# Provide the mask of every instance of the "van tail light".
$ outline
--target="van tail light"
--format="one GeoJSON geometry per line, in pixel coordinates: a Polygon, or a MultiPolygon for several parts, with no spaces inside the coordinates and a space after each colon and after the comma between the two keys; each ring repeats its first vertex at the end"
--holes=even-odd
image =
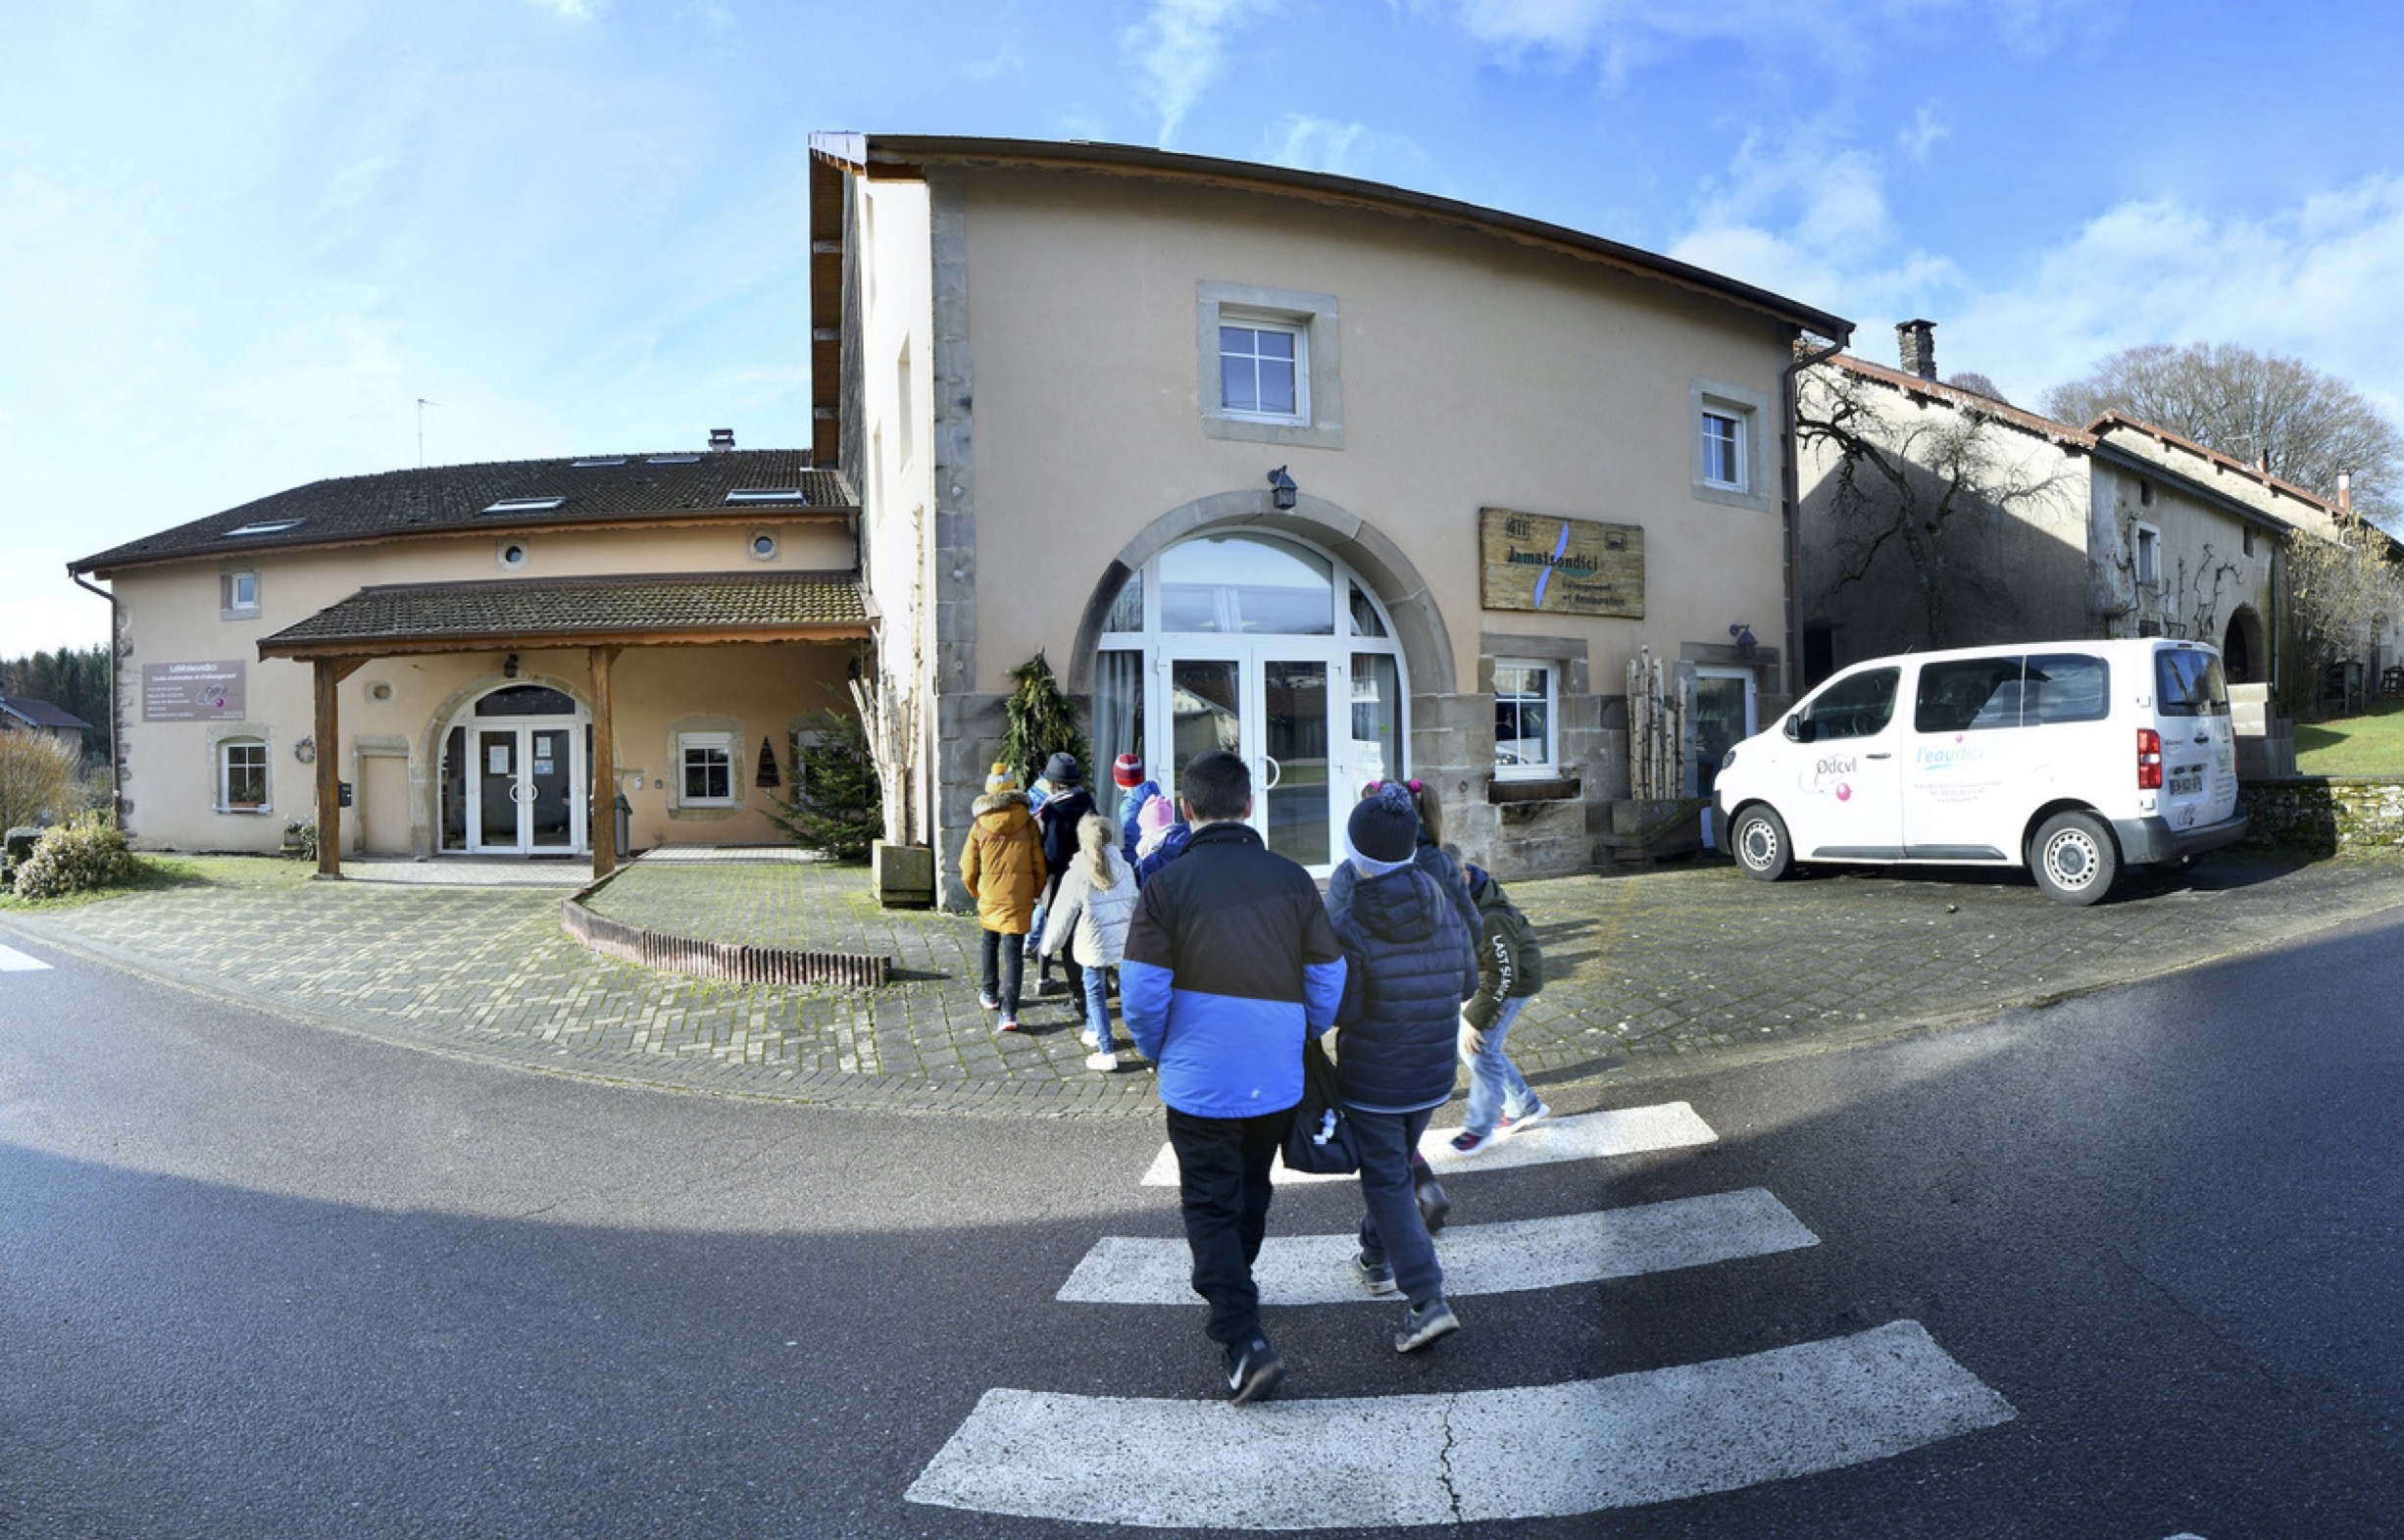
{"type": "Polygon", "coordinates": [[[2137,788],[2141,790],[2160,790],[2164,785],[2163,772],[2162,745],[2159,733],[2152,728],[2139,728],[2136,733],[2137,741],[2137,788]]]}

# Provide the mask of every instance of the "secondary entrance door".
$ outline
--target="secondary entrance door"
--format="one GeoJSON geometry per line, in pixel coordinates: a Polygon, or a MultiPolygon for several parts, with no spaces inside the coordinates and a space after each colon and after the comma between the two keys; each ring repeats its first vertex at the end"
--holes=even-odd
{"type": "Polygon", "coordinates": [[[584,848],[582,800],[574,793],[581,781],[581,735],[573,723],[520,723],[504,726],[478,725],[474,732],[476,773],[470,778],[471,849],[484,853],[571,854],[584,848]]]}

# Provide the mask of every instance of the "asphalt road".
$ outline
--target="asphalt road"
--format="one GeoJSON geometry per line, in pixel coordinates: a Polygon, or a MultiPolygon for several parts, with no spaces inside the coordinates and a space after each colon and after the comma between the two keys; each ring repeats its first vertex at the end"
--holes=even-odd
{"type": "MultiPolygon", "coordinates": [[[[995,1389],[1045,1392],[1096,1413],[1004,1458],[1030,1472],[1149,1459],[1168,1474],[1213,1469],[1208,1445],[1114,1448],[1118,1421],[1158,1407],[1220,1410],[1198,1307],[1081,1303],[1057,1296],[1104,1237],[1176,1238],[1172,1198],[1139,1182],[1161,1140],[1151,1119],[875,1116],[661,1094],[487,1068],[293,1024],[58,956],[49,969],[0,970],[0,1536],[23,1537],[1032,1535],[1102,1530],[906,1498],[995,1389]]],[[[1616,1158],[1470,1170],[1453,1178],[1457,1225],[1532,1222],[1759,1188],[1807,1227],[1813,1243],[1699,1266],[1456,1299],[1466,1330],[1408,1360],[1387,1348],[1388,1305],[1287,1306],[1269,1319],[1293,1368],[1277,1414],[1306,1429],[1334,1408],[1539,1404],[1542,1388],[1609,1381],[1642,1401],[1656,1373],[1913,1324],[2010,1416],[1871,1461],[1642,1506],[1466,1523],[1476,1536],[2353,1536],[2403,1530],[2402,1336],[2404,953],[2395,924],[1924,1038],[1723,1071],[1636,1093],[1562,1092],[1561,1113],[1685,1100],[1717,1141],[1616,1158]]],[[[1273,1234],[1339,1234],[1356,1212],[1340,1184],[1281,1192],[1273,1234]]],[[[1536,1428],[1509,1442],[1533,1472],[1594,1429],[1536,1428]]],[[[1395,1523],[1354,1492],[1360,1533],[1394,1533],[1395,1523]]]]}

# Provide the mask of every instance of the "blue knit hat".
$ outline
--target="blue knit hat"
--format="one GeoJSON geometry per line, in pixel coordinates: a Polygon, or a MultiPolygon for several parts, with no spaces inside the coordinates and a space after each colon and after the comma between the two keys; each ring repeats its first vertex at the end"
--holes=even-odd
{"type": "Polygon", "coordinates": [[[1410,864],[1415,854],[1420,823],[1406,787],[1388,782],[1364,798],[1354,809],[1347,822],[1347,840],[1352,852],[1364,869],[1375,867],[1374,875],[1410,864]]]}

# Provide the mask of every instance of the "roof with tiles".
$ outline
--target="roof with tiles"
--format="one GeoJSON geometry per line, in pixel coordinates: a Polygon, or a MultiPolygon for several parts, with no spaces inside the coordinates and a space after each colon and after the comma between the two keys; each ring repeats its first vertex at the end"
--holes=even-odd
{"type": "Polygon", "coordinates": [[[91,730],[92,724],[46,701],[27,697],[0,697],[0,715],[25,726],[45,728],[91,730]]]}
{"type": "Polygon", "coordinates": [[[614,455],[426,468],[314,481],[99,553],[70,565],[78,573],[176,560],[481,530],[596,526],[667,520],[738,522],[768,514],[788,518],[797,512],[839,514],[855,511],[858,499],[836,471],[814,468],[807,450],[770,449],[614,455]]]}
{"type": "Polygon", "coordinates": [[[262,658],[461,646],[481,641],[522,645],[549,641],[579,644],[637,639],[652,643],[728,639],[752,640],[868,634],[873,612],[857,578],[845,572],[782,572],[497,580],[368,587],[259,642],[262,658]]]}

